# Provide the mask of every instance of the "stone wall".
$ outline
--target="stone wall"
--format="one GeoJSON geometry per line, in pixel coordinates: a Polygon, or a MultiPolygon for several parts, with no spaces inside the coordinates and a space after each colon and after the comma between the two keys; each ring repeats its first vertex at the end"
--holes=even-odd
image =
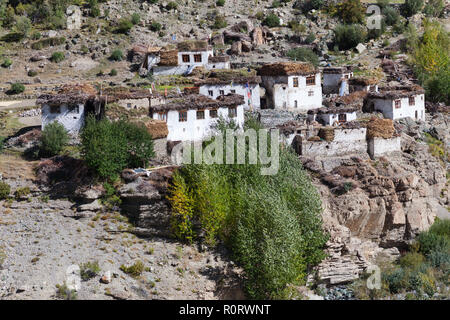
{"type": "Polygon", "coordinates": [[[368,152],[371,158],[373,159],[377,157],[379,157],[387,153],[395,152],[397,151],[401,151],[401,148],[400,137],[396,137],[389,139],[377,138],[373,138],[371,139],[367,142],[368,146],[368,152]]]}

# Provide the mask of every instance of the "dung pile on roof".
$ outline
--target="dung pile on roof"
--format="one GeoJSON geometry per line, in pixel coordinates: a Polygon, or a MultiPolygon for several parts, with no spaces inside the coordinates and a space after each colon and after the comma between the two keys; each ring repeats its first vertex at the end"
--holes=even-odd
{"type": "Polygon", "coordinates": [[[58,89],[58,94],[73,94],[77,93],[79,94],[96,95],[97,91],[91,84],[87,83],[78,83],[76,84],[67,84],[63,86],[59,91],[58,89]]]}
{"type": "Polygon", "coordinates": [[[118,99],[120,100],[125,99],[137,99],[150,98],[152,97],[157,94],[151,94],[149,90],[143,89],[132,89],[124,87],[120,87],[114,88],[110,87],[103,90],[103,95],[113,96],[118,99]]]}
{"type": "Polygon", "coordinates": [[[323,73],[330,74],[335,74],[348,73],[353,71],[353,67],[351,66],[344,66],[340,67],[327,67],[323,68],[323,73]]]}
{"type": "Polygon", "coordinates": [[[408,86],[397,86],[380,88],[380,92],[375,92],[369,93],[368,98],[384,99],[396,99],[413,96],[420,94],[424,94],[425,90],[418,85],[412,84],[408,86]]]}
{"type": "Polygon", "coordinates": [[[182,52],[203,51],[207,51],[208,49],[208,45],[207,41],[199,40],[187,40],[189,41],[178,42],[177,47],[178,51],[182,52]]]}
{"type": "Polygon", "coordinates": [[[309,63],[291,62],[277,62],[279,63],[267,64],[261,67],[258,71],[258,75],[263,76],[280,76],[301,75],[308,75],[313,74],[319,72],[313,65],[309,63]]]}
{"type": "Polygon", "coordinates": [[[372,118],[367,124],[367,138],[382,138],[387,139],[391,138],[395,135],[396,131],[394,127],[393,122],[391,119],[384,119],[372,118]]]}
{"type": "Polygon", "coordinates": [[[225,69],[217,70],[210,72],[207,78],[197,81],[196,85],[208,84],[209,85],[222,85],[234,83],[239,84],[244,84],[248,83],[255,84],[259,84],[261,81],[261,77],[257,76],[255,71],[239,70],[225,69]]]}
{"type": "Polygon", "coordinates": [[[170,100],[165,104],[150,107],[151,110],[156,111],[180,110],[197,109],[215,108],[236,106],[244,104],[244,97],[241,95],[231,94],[220,96],[215,100],[203,95],[195,94],[191,94],[174,98],[170,100]]]}
{"type": "Polygon", "coordinates": [[[374,77],[355,77],[349,79],[348,82],[351,85],[366,86],[370,85],[374,85],[378,83],[378,79],[374,77]]]}
{"type": "Polygon", "coordinates": [[[153,139],[159,139],[167,137],[168,133],[168,129],[167,124],[165,121],[148,118],[149,119],[142,120],[138,122],[141,123],[145,126],[147,130],[151,135],[153,139]]]}
{"type": "Polygon", "coordinates": [[[44,94],[38,97],[36,101],[36,105],[63,105],[61,104],[72,105],[83,104],[89,100],[101,100],[96,98],[97,90],[90,84],[85,83],[83,84],[69,84],[65,85],[59,90],[57,94],[44,94]]]}

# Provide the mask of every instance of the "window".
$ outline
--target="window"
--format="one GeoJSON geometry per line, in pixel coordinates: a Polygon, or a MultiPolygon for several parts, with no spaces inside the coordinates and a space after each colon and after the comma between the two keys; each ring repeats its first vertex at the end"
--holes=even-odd
{"type": "Polygon", "coordinates": [[[216,109],[211,109],[209,112],[210,118],[217,118],[218,116],[218,110],[216,109]]]}
{"type": "Polygon", "coordinates": [[[158,120],[166,121],[167,123],[167,113],[165,112],[158,112],[157,117],[158,120]]]}
{"type": "Polygon", "coordinates": [[[236,92],[236,90],[233,90],[233,89],[229,91],[233,94],[237,93],[236,92]]]}
{"type": "Polygon", "coordinates": [[[299,82],[297,77],[293,78],[293,87],[299,87],[299,82]]]}
{"type": "Polygon", "coordinates": [[[187,111],[183,110],[185,111],[179,111],[179,122],[186,122],[187,120],[187,111]]]}
{"type": "Polygon", "coordinates": [[[315,91],[312,90],[308,91],[308,96],[314,96],[314,92],[315,91]]]}
{"type": "Polygon", "coordinates": [[[132,104],[131,103],[127,103],[127,108],[131,109],[132,108],[132,104]]]}
{"type": "Polygon", "coordinates": [[[294,104],[295,108],[298,108],[298,101],[296,100],[295,99],[294,104]]]}
{"type": "Polygon", "coordinates": [[[414,106],[415,104],[415,97],[409,97],[409,106],[414,106]]]}
{"type": "Polygon", "coordinates": [[[202,62],[202,58],[201,54],[195,54],[194,57],[194,62],[202,62]]]}
{"type": "Polygon", "coordinates": [[[61,106],[50,106],[50,113],[59,113],[61,112],[60,107],[61,106]]]}
{"type": "Polygon", "coordinates": [[[225,95],[225,91],[224,90],[220,90],[219,93],[221,95],[225,95]]]}
{"type": "Polygon", "coordinates": [[[69,112],[71,113],[75,113],[78,114],[79,112],[79,106],[70,106],[69,108],[69,112]]]}
{"type": "Polygon", "coordinates": [[[201,119],[205,119],[205,114],[204,110],[198,110],[196,113],[196,117],[199,121],[201,119]]]}
{"type": "Polygon", "coordinates": [[[349,75],[347,73],[345,76],[345,79],[349,79],[349,75]]]}
{"type": "Polygon", "coordinates": [[[347,115],[345,114],[339,114],[338,117],[339,122],[346,122],[347,120],[347,115]]]}
{"type": "Polygon", "coordinates": [[[186,54],[183,54],[182,57],[182,61],[185,63],[189,63],[190,61],[190,56],[186,54]]]}
{"type": "Polygon", "coordinates": [[[396,110],[397,109],[401,108],[401,100],[395,100],[394,102],[396,110]]]}
{"type": "Polygon", "coordinates": [[[418,112],[416,109],[415,114],[415,119],[418,119],[418,112]]]}
{"type": "Polygon", "coordinates": [[[236,107],[230,107],[228,110],[228,116],[231,118],[233,118],[237,116],[237,111],[236,107]]]}
{"type": "Polygon", "coordinates": [[[316,81],[316,79],[315,75],[311,75],[313,76],[307,76],[306,79],[306,84],[307,86],[314,85],[315,85],[316,81]]]}
{"type": "Polygon", "coordinates": [[[213,90],[208,90],[209,97],[210,95],[212,98],[213,94],[213,90]]]}

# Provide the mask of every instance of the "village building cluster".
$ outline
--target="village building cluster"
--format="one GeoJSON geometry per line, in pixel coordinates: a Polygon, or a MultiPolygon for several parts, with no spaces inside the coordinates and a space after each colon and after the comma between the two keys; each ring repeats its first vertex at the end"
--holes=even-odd
{"type": "Polygon", "coordinates": [[[159,142],[159,150],[165,149],[165,145],[186,141],[201,141],[212,135],[214,124],[221,118],[232,121],[242,128],[245,120],[245,111],[257,112],[263,109],[273,109],[274,113],[289,111],[303,116],[303,122],[291,123],[282,126],[283,142],[294,147],[299,155],[319,155],[328,156],[366,152],[373,158],[386,153],[400,150],[400,141],[391,128],[392,120],[409,117],[415,120],[425,120],[425,98],[423,88],[416,85],[397,87],[379,87],[379,81],[375,78],[355,76],[352,66],[317,68],[308,63],[296,62],[280,62],[264,64],[257,70],[231,69],[229,56],[214,55],[214,51],[207,41],[187,41],[165,47],[148,47],[143,65],[155,77],[176,75],[191,76],[193,85],[174,92],[158,92],[154,86],[146,89],[114,88],[95,88],[89,84],[65,86],[55,93],[41,95],[38,100],[42,113],[42,128],[54,121],[60,121],[72,135],[77,135],[83,126],[86,116],[90,113],[99,118],[104,117],[109,106],[114,105],[127,110],[134,110],[159,142]],[[363,123],[359,117],[364,113],[381,113],[385,119],[391,123],[372,121],[363,123]],[[377,135],[370,126],[384,126],[389,133],[377,135]],[[191,75],[197,67],[206,71],[199,75],[191,75]]]}

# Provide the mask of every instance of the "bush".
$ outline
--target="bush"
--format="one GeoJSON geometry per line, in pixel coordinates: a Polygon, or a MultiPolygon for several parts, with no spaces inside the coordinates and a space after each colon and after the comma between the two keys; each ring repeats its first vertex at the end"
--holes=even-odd
{"type": "Polygon", "coordinates": [[[415,252],[409,252],[402,257],[400,258],[399,263],[403,268],[417,269],[424,263],[425,259],[425,258],[422,254],[415,252]]]}
{"type": "Polygon", "coordinates": [[[316,38],[314,34],[312,33],[308,34],[308,35],[305,40],[305,43],[310,44],[314,42],[316,38]]]}
{"type": "Polygon", "coordinates": [[[291,49],[287,52],[287,56],[292,60],[298,61],[309,62],[313,64],[314,66],[318,66],[319,62],[319,58],[318,57],[311,49],[307,48],[299,47],[300,48],[291,49]]]}
{"type": "Polygon", "coordinates": [[[40,143],[40,150],[43,156],[50,156],[58,155],[69,142],[69,136],[66,130],[63,125],[56,121],[55,121],[45,126],[44,130],[42,132],[40,143]]]}
{"type": "Polygon", "coordinates": [[[384,281],[388,284],[388,287],[390,292],[395,294],[400,292],[405,288],[408,286],[408,278],[406,273],[403,268],[398,268],[390,272],[386,273],[383,274],[384,281]]]}
{"type": "Polygon", "coordinates": [[[3,62],[1,66],[5,68],[9,68],[12,65],[13,61],[11,59],[7,58],[3,61],[3,62]]]}
{"type": "Polygon", "coordinates": [[[178,4],[175,2],[172,1],[168,3],[166,7],[167,10],[174,10],[178,8],[178,4]]]}
{"type": "Polygon", "coordinates": [[[29,70],[27,74],[29,77],[35,77],[38,73],[37,71],[33,70],[29,70]]]}
{"type": "Polygon", "coordinates": [[[50,60],[55,63],[58,63],[64,60],[65,58],[65,56],[63,52],[57,51],[58,52],[54,52],[51,57],[50,60]]]}
{"type": "Polygon", "coordinates": [[[97,0],[89,0],[90,16],[93,17],[99,17],[100,15],[100,9],[97,0]]]}
{"type": "Polygon", "coordinates": [[[120,270],[127,274],[131,275],[133,277],[138,277],[143,273],[144,269],[144,265],[142,261],[137,261],[136,263],[128,267],[124,265],[123,264],[120,268],[120,270]]]}
{"type": "Polygon", "coordinates": [[[93,278],[100,273],[101,270],[97,261],[94,262],[88,262],[80,265],[80,275],[83,281],[87,281],[93,278]]]}
{"type": "Polygon", "coordinates": [[[14,192],[14,196],[16,200],[19,200],[26,199],[31,192],[30,188],[28,187],[21,187],[23,188],[19,188],[14,192]]]}
{"type": "Polygon", "coordinates": [[[221,29],[227,27],[227,22],[224,16],[216,16],[213,27],[215,29],[221,29]]]}
{"type": "Polygon", "coordinates": [[[358,25],[338,25],[334,30],[334,43],[338,46],[339,50],[348,50],[356,47],[359,43],[363,43],[365,39],[365,33],[362,27],[358,25]]]}
{"type": "Polygon", "coordinates": [[[271,28],[274,27],[278,27],[280,24],[280,20],[278,16],[272,13],[271,13],[267,15],[263,22],[264,25],[266,25],[271,28]]]}
{"type": "Polygon", "coordinates": [[[422,9],[424,3],[423,0],[405,0],[405,1],[401,8],[402,13],[405,17],[409,17],[416,14],[417,13],[422,9]]]}
{"type": "Polygon", "coordinates": [[[128,123],[124,121],[112,122],[106,119],[97,121],[92,117],[88,117],[84,128],[81,134],[82,153],[87,165],[95,171],[101,178],[115,180],[120,172],[127,167],[145,167],[150,158],[154,156],[153,147],[153,142],[151,136],[147,131],[145,127],[136,125],[132,123],[128,123]]]}
{"type": "Polygon", "coordinates": [[[133,13],[131,17],[131,21],[133,25],[136,25],[140,23],[140,15],[137,13],[133,13]]]}
{"type": "Polygon", "coordinates": [[[384,19],[387,25],[392,26],[396,24],[399,20],[400,16],[399,12],[394,8],[390,7],[385,7],[382,11],[382,13],[384,17],[384,19]]]}
{"type": "Polygon", "coordinates": [[[4,148],[4,142],[6,138],[1,136],[0,137],[0,154],[3,152],[4,148]]]}
{"type": "Polygon", "coordinates": [[[19,33],[23,35],[25,37],[28,35],[32,25],[30,19],[25,16],[23,16],[18,18],[14,26],[14,30],[19,33]]]}
{"type": "Polygon", "coordinates": [[[25,90],[25,86],[23,84],[19,83],[13,83],[7,93],[10,94],[19,94],[24,92],[25,90]]]}
{"type": "Polygon", "coordinates": [[[10,185],[5,182],[0,181],[0,200],[3,200],[8,198],[10,194],[11,190],[10,185]]]}
{"type": "Polygon", "coordinates": [[[108,74],[111,76],[116,76],[118,73],[116,69],[111,69],[110,73],[108,74]]]}
{"type": "Polygon", "coordinates": [[[427,16],[436,17],[440,17],[443,13],[445,6],[445,4],[443,0],[429,0],[425,6],[423,11],[427,16]]]}
{"type": "Polygon", "coordinates": [[[225,0],[217,0],[216,3],[217,6],[223,7],[225,4],[225,0]]]}
{"type": "Polygon", "coordinates": [[[120,19],[117,27],[116,30],[117,33],[121,33],[125,34],[129,32],[133,27],[133,24],[129,19],[125,18],[121,18],[123,19],[120,19]]]}
{"type": "Polygon", "coordinates": [[[37,31],[36,31],[32,33],[31,38],[33,40],[39,40],[41,37],[41,33],[37,31]]]}
{"type": "Polygon", "coordinates": [[[150,26],[150,30],[155,32],[159,32],[161,30],[162,26],[160,23],[156,22],[152,22],[150,26]]]}
{"type": "Polygon", "coordinates": [[[65,43],[66,39],[63,37],[52,37],[50,38],[46,38],[33,43],[31,46],[32,49],[36,50],[40,50],[47,47],[52,46],[57,46],[65,43]]]}
{"type": "Polygon", "coordinates": [[[363,23],[365,18],[365,13],[366,11],[359,0],[345,0],[337,5],[337,10],[336,15],[346,24],[363,23]]]}
{"type": "Polygon", "coordinates": [[[260,11],[258,11],[255,16],[257,20],[261,20],[260,21],[264,20],[265,15],[264,12],[260,11]]]}
{"type": "Polygon", "coordinates": [[[123,54],[121,50],[119,49],[117,49],[112,52],[110,57],[109,58],[110,60],[115,61],[119,61],[123,60],[123,54]]]}

